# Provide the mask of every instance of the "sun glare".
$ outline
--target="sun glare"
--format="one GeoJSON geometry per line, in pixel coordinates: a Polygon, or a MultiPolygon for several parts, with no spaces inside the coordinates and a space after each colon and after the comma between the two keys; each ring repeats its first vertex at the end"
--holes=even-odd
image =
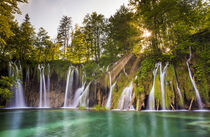
{"type": "Polygon", "coordinates": [[[151,36],[151,32],[147,31],[149,30],[144,30],[142,37],[146,37],[146,38],[151,36]]]}

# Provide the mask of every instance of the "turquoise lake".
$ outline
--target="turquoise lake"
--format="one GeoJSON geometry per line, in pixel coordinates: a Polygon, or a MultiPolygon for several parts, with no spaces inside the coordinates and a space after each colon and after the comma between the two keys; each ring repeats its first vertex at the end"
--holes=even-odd
{"type": "Polygon", "coordinates": [[[0,110],[0,137],[210,137],[210,112],[130,112],[108,111],[86,111],[63,109],[32,109],[30,110],[0,110]]]}

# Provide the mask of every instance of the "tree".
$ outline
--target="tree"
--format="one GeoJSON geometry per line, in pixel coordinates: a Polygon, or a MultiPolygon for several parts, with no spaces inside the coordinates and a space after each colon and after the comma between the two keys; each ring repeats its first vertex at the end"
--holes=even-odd
{"type": "Polygon", "coordinates": [[[66,58],[66,49],[69,43],[70,34],[71,24],[71,18],[66,16],[63,16],[60,22],[60,25],[59,25],[57,37],[58,43],[60,43],[60,44],[63,48],[63,58],[66,58]]]}
{"type": "Polygon", "coordinates": [[[45,29],[41,27],[39,30],[39,31],[37,35],[36,42],[35,41],[36,48],[38,55],[38,61],[44,60],[43,59],[43,57],[41,60],[41,57],[45,55],[44,59],[47,60],[46,59],[46,51],[45,53],[46,48],[49,43],[49,41],[50,37],[48,36],[46,31],[45,29]]]}
{"type": "Polygon", "coordinates": [[[86,46],[87,44],[85,40],[85,35],[83,31],[84,31],[83,28],[78,28],[80,27],[76,25],[75,28],[75,32],[73,34],[72,41],[70,49],[70,57],[72,61],[72,62],[77,63],[82,63],[86,61],[85,59],[86,59],[87,52],[87,48],[86,46]]]}
{"type": "Polygon", "coordinates": [[[11,30],[11,25],[13,21],[14,17],[14,14],[20,14],[20,11],[18,7],[18,3],[25,3],[28,1],[26,0],[1,0],[0,3],[0,51],[2,55],[2,53],[4,54],[3,50],[4,50],[7,45],[6,44],[5,38],[6,39],[14,35],[12,31],[11,30]]]}
{"type": "Polygon", "coordinates": [[[17,45],[17,48],[16,46],[18,53],[20,61],[21,60],[29,59],[31,57],[33,49],[34,49],[34,48],[33,44],[34,46],[35,36],[35,32],[33,27],[30,22],[30,18],[28,14],[26,14],[25,17],[24,22],[21,24],[20,29],[20,39],[17,41],[19,41],[19,45],[17,45]]]}
{"type": "Polygon", "coordinates": [[[85,17],[83,22],[86,36],[86,40],[87,42],[89,47],[88,52],[90,52],[90,58],[93,59],[93,57],[95,61],[98,62],[101,56],[101,52],[103,51],[103,41],[105,25],[105,19],[103,15],[102,14],[98,14],[95,12],[94,11],[91,15],[87,14],[85,17]]]}
{"type": "Polygon", "coordinates": [[[133,13],[127,8],[124,5],[120,7],[120,8],[114,15],[109,18],[108,31],[108,42],[109,40],[106,50],[108,50],[111,54],[115,48],[115,53],[112,54],[118,55],[131,51],[132,48],[134,44],[134,40],[132,39],[137,33],[136,29],[132,24],[134,21],[133,17],[133,13]],[[111,47],[109,46],[112,45],[111,47]],[[111,44],[112,43],[114,44],[111,44]]]}
{"type": "Polygon", "coordinates": [[[150,38],[152,48],[154,52],[158,54],[161,50],[164,51],[168,48],[176,46],[181,41],[187,38],[190,34],[195,33],[195,32],[199,25],[202,17],[203,8],[202,4],[202,0],[187,0],[189,1],[181,0],[144,0],[140,1],[136,0],[130,0],[130,5],[132,5],[136,11],[136,14],[137,18],[141,18],[142,19],[143,27],[148,30],[152,32],[151,39],[150,38]]]}

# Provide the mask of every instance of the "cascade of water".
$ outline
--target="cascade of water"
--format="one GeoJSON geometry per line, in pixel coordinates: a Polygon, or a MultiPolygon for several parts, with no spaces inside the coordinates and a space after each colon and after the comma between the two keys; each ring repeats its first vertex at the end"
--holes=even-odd
{"type": "Polygon", "coordinates": [[[17,108],[26,107],[24,96],[23,92],[22,79],[22,68],[20,63],[20,70],[14,62],[14,68],[10,62],[10,70],[9,75],[13,77],[17,76],[16,77],[16,79],[13,90],[15,91],[14,94],[14,98],[11,98],[11,102],[9,106],[10,107],[15,107],[17,108]]]}
{"type": "Polygon", "coordinates": [[[48,97],[47,99],[48,105],[50,101],[50,65],[48,63],[48,73],[47,86],[47,96],[48,94],[47,98],[48,97]]]}
{"type": "Polygon", "coordinates": [[[174,67],[175,76],[176,82],[176,86],[179,96],[182,106],[183,104],[184,106],[183,102],[184,104],[182,94],[180,88],[179,87],[179,83],[177,77],[176,71],[174,67]]]}
{"type": "Polygon", "coordinates": [[[17,73],[19,76],[20,78],[21,76],[21,80],[19,77],[16,81],[17,85],[19,85],[15,88],[16,98],[16,107],[26,107],[24,96],[23,92],[22,79],[21,81],[22,77],[22,68],[20,63],[20,71],[16,65],[15,64],[17,73]]]}
{"type": "Polygon", "coordinates": [[[68,92],[69,82],[71,71],[71,67],[69,67],[69,68],[66,81],[65,95],[64,102],[64,107],[68,107],[67,106],[68,92]]]}
{"type": "Polygon", "coordinates": [[[111,104],[112,100],[112,93],[114,86],[115,88],[116,83],[115,81],[113,85],[112,86],[111,74],[109,71],[109,76],[110,86],[110,90],[109,94],[106,105],[106,108],[110,109],[111,104]]]}
{"type": "Polygon", "coordinates": [[[124,67],[123,71],[126,77],[128,77],[128,75],[125,70],[125,69],[124,67]]]}
{"type": "Polygon", "coordinates": [[[85,81],[82,85],[82,87],[78,88],[75,93],[73,105],[74,108],[78,107],[80,100],[81,97],[83,92],[84,92],[85,87],[85,83],[86,83],[85,81]]]}
{"type": "Polygon", "coordinates": [[[190,68],[189,63],[191,59],[192,54],[191,51],[191,47],[189,47],[190,53],[190,54],[189,58],[186,62],[188,69],[190,79],[193,86],[196,94],[197,100],[199,107],[199,109],[203,109],[202,101],[198,90],[195,82],[192,76],[190,68]]]}
{"type": "Polygon", "coordinates": [[[76,70],[75,69],[71,69],[71,67],[69,67],[69,71],[67,77],[66,87],[65,96],[64,103],[64,107],[70,107],[71,101],[70,103],[69,98],[71,98],[71,97],[73,93],[73,88],[74,74],[76,70]]]}
{"type": "Polygon", "coordinates": [[[44,67],[43,65],[42,76],[43,87],[44,95],[44,102],[43,107],[48,107],[47,100],[46,86],[45,78],[44,71],[44,67]]]}
{"type": "Polygon", "coordinates": [[[79,88],[80,84],[80,76],[78,68],[75,68],[75,75],[74,84],[75,82],[74,87],[74,91],[79,88]]]}
{"type": "Polygon", "coordinates": [[[40,94],[39,107],[48,107],[47,95],[46,90],[46,85],[44,71],[44,66],[39,64],[38,67],[38,68],[40,72],[40,94]],[[44,93],[44,98],[43,96],[44,93]]]}
{"type": "Polygon", "coordinates": [[[42,68],[40,67],[42,67],[39,63],[38,68],[40,72],[40,94],[39,107],[42,107],[42,68]]]}
{"type": "Polygon", "coordinates": [[[165,106],[165,95],[164,84],[164,80],[167,68],[169,64],[168,62],[167,62],[162,72],[162,63],[160,63],[160,77],[161,87],[162,101],[162,109],[165,110],[166,109],[165,106]]]}
{"type": "Polygon", "coordinates": [[[106,69],[106,72],[108,72],[109,68],[109,64],[106,69]]]}
{"type": "Polygon", "coordinates": [[[88,106],[89,104],[89,89],[91,82],[87,85],[87,86],[84,91],[80,97],[80,98],[79,102],[80,106],[85,107],[90,107],[88,106]]]}
{"type": "Polygon", "coordinates": [[[155,80],[157,73],[157,71],[160,65],[160,63],[156,63],[155,66],[154,70],[153,71],[153,83],[152,88],[149,95],[148,104],[147,109],[151,110],[155,110],[155,101],[154,97],[155,87],[155,80]]]}
{"type": "MultiPolygon", "coordinates": [[[[131,82],[129,86],[125,88],[124,89],[121,95],[118,105],[118,109],[128,109],[130,103],[132,99],[132,93],[133,87],[133,83],[131,82]]],[[[133,108],[132,106],[131,108],[133,108]]]]}

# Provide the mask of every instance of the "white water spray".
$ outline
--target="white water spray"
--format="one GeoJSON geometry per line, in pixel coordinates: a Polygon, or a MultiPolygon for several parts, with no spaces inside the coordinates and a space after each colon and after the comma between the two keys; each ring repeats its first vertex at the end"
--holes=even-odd
{"type": "Polygon", "coordinates": [[[46,90],[46,85],[44,71],[44,66],[39,64],[38,67],[38,68],[40,72],[40,96],[39,105],[40,109],[42,107],[48,107],[47,95],[46,90]]]}
{"type": "Polygon", "coordinates": [[[199,105],[199,109],[203,109],[202,101],[198,90],[195,82],[193,79],[190,68],[189,63],[191,59],[192,54],[191,51],[191,46],[190,48],[189,46],[190,54],[189,58],[186,62],[188,68],[189,74],[190,79],[195,91],[197,99],[198,105],[199,105]]]}
{"type": "Polygon", "coordinates": [[[80,97],[79,102],[80,106],[85,107],[89,107],[89,89],[91,82],[87,85],[87,86],[84,91],[80,97]]]}
{"type": "Polygon", "coordinates": [[[160,66],[160,63],[156,63],[155,66],[154,70],[153,71],[153,83],[152,88],[149,95],[148,104],[147,109],[151,110],[155,110],[155,100],[154,96],[155,88],[155,80],[159,66],[160,66]]]}
{"type": "Polygon", "coordinates": [[[15,87],[11,90],[14,90],[14,97],[11,98],[11,104],[10,102],[9,107],[22,108],[26,107],[26,105],[24,97],[22,82],[22,68],[20,63],[20,68],[18,68],[18,67],[14,62],[14,68],[12,64],[13,63],[9,63],[10,69],[9,75],[13,77],[17,76],[16,77],[15,84],[13,86],[15,87]]]}
{"type": "Polygon", "coordinates": [[[165,92],[164,87],[165,89],[164,84],[164,80],[167,68],[169,64],[168,62],[167,62],[162,72],[162,63],[160,63],[160,77],[161,87],[162,101],[162,109],[165,110],[166,109],[165,104],[165,92]]]}
{"type": "Polygon", "coordinates": [[[70,98],[72,97],[73,90],[72,92],[73,88],[74,74],[74,73],[78,73],[74,71],[78,71],[74,69],[70,69],[72,68],[70,66],[69,69],[67,77],[66,85],[65,94],[64,103],[64,107],[70,107],[71,105],[71,104],[70,100],[71,102],[70,98]]]}
{"type": "Polygon", "coordinates": [[[112,100],[112,92],[116,84],[116,83],[115,81],[113,85],[112,86],[111,74],[109,71],[109,76],[110,86],[110,90],[109,94],[106,105],[106,108],[110,109],[112,100]]]}
{"type": "MultiPolygon", "coordinates": [[[[118,109],[122,109],[120,110],[124,109],[128,109],[129,105],[132,100],[132,93],[133,87],[133,83],[131,82],[129,86],[125,88],[124,89],[121,95],[118,105],[118,109]]],[[[133,106],[130,107],[133,109],[133,106]]]]}
{"type": "Polygon", "coordinates": [[[66,85],[65,94],[64,103],[64,107],[67,107],[67,105],[68,93],[69,81],[71,73],[71,67],[69,67],[69,68],[66,81],[66,85]]]}
{"type": "Polygon", "coordinates": [[[176,83],[176,87],[179,95],[180,100],[182,105],[184,105],[184,103],[181,91],[179,87],[179,83],[177,77],[177,75],[174,67],[175,75],[176,83]]]}
{"type": "Polygon", "coordinates": [[[50,65],[48,63],[48,73],[47,86],[47,94],[48,96],[47,101],[50,102],[50,65]]]}
{"type": "Polygon", "coordinates": [[[73,109],[74,108],[78,107],[81,97],[84,91],[86,82],[85,81],[82,85],[82,87],[78,88],[75,93],[73,105],[73,109]]]}

